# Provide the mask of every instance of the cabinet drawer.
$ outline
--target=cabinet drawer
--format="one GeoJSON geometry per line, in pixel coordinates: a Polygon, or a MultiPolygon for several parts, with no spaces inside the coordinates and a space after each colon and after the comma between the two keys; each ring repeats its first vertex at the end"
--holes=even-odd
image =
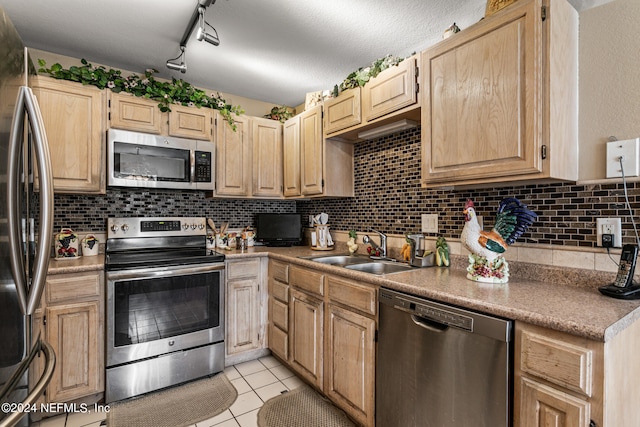
{"type": "Polygon", "coordinates": [[[273,324],[285,332],[288,331],[288,304],[282,302],[272,298],[270,307],[271,311],[271,317],[273,324]]]}
{"type": "Polygon", "coordinates": [[[269,347],[272,352],[281,359],[285,361],[288,359],[288,334],[277,327],[273,325],[270,325],[269,330],[269,347]]]}
{"type": "Polygon", "coordinates": [[[227,280],[231,280],[243,278],[252,278],[256,277],[260,275],[260,259],[248,259],[250,260],[245,260],[229,262],[228,261],[226,274],[227,276],[227,280]]]}
{"type": "Polygon", "coordinates": [[[566,388],[588,396],[592,395],[593,369],[593,350],[568,342],[570,337],[565,341],[553,339],[528,331],[523,331],[521,338],[521,369],[525,372],[566,388]]]}
{"type": "Polygon", "coordinates": [[[46,297],[47,303],[52,304],[66,301],[93,297],[98,298],[101,293],[101,272],[91,272],[84,274],[71,274],[51,275],[47,276],[46,285],[46,297]]]}
{"type": "Polygon", "coordinates": [[[289,297],[289,286],[274,280],[270,281],[270,294],[273,298],[282,302],[288,305],[289,297]]]}
{"type": "Polygon", "coordinates": [[[324,274],[315,271],[303,269],[298,267],[292,266],[291,269],[291,284],[300,289],[317,295],[324,296],[324,274]]]}
{"type": "Polygon", "coordinates": [[[274,279],[284,283],[289,283],[289,265],[278,261],[271,261],[270,266],[271,275],[274,279]]]}
{"type": "Polygon", "coordinates": [[[327,290],[329,298],[335,302],[341,303],[370,315],[375,316],[377,311],[376,298],[376,289],[372,286],[363,286],[358,284],[333,277],[328,277],[327,283],[328,287],[327,290]]]}

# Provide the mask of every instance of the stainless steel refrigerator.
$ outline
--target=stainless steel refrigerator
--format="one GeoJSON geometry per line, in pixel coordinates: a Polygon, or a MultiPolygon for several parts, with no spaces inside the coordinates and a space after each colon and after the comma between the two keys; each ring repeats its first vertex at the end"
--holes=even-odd
{"type": "Polygon", "coordinates": [[[29,75],[36,72],[19,35],[2,8],[0,8],[0,427],[29,424],[29,415],[25,405],[35,404],[52,376],[55,366],[55,355],[50,345],[37,334],[32,333],[32,317],[38,308],[44,287],[49,260],[52,235],[54,198],[49,153],[45,130],[36,99],[29,87],[29,75]]]}

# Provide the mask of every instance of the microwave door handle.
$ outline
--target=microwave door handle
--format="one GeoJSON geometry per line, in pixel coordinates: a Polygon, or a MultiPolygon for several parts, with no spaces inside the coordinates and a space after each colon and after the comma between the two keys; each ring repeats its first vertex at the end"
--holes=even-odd
{"type": "Polygon", "coordinates": [[[23,256],[21,228],[21,221],[20,202],[21,194],[20,183],[21,173],[20,166],[23,165],[22,152],[24,133],[25,107],[25,91],[20,87],[16,101],[10,134],[7,161],[7,219],[9,243],[9,257],[19,305],[22,313],[27,315],[28,293],[25,264],[23,256]]]}
{"type": "Polygon", "coordinates": [[[53,241],[53,222],[54,200],[53,181],[51,164],[47,138],[41,112],[36,98],[30,88],[24,86],[25,96],[25,103],[30,125],[34,139],[35,162],[38,168],[38,177],[40,193],[40,201],[39,220],[40,224],[39,237],[34,260],[32,278],[32,285],[28,296],[27,307],[27,314],[32,315],[38,307],[44,289],[50,257],[49,251],[53,241]]]}
{"type": "Polygon", "coordinates": [[[190,150],[190,183],[195,183],[195,169],[196,171],[195,162],[195,150],[190,150]]]}

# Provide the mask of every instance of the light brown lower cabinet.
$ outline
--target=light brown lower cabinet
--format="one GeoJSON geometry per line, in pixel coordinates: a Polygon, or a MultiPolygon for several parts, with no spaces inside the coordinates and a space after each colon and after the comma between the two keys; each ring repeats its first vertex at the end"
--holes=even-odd
{"type": "Polygon", "coordinates": [[[266,292],[262,283],[263,260],[266,269],[266,259],[257,257],[237,260],[228,260],[226,267],[226,302],[225,347],[226,351],[225,362],[227,366],[253,359],[260,355],[265,346],[265,316],[266,292]]]}
{"type": "Polygon", "coordinates": [[[298,375],[330,399],[334,404],[342,409],[355,421],[364,426],[375,426],[375,335],[377,327],[377,288],[373,285],[361,284],[336,276],[326,275],[314,270],[271,260],[269,267],[269,349],[298,375]]]}
{"type": "Polygon", "coordinates": [[[46,390],[44,400],[49,403],[81,402],[94,403],[100,400],[104,392],[104,292],[103,271],[92,271],[79,273],[52,275],[47,276],[43,304],[36,314],[34,330],[40,332],[53,348],[56,356],[56,364],[53,377],[46,390]]]}

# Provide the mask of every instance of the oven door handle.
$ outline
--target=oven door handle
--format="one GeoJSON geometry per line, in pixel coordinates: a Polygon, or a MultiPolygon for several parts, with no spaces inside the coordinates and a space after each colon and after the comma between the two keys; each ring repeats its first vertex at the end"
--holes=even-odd
{"type": "Polygon", "coordinates": [[[226,268],[224,263],[217,263],[213,264],[210,264],[194,266],[174,266],[155,268],[148,268],[131,270],[113,271],[108,271],[106,276],[108,280],[146,279],[151,278],[174,276],[178,276],[202,273],[214,271],[222,271],[226,268]]]}

